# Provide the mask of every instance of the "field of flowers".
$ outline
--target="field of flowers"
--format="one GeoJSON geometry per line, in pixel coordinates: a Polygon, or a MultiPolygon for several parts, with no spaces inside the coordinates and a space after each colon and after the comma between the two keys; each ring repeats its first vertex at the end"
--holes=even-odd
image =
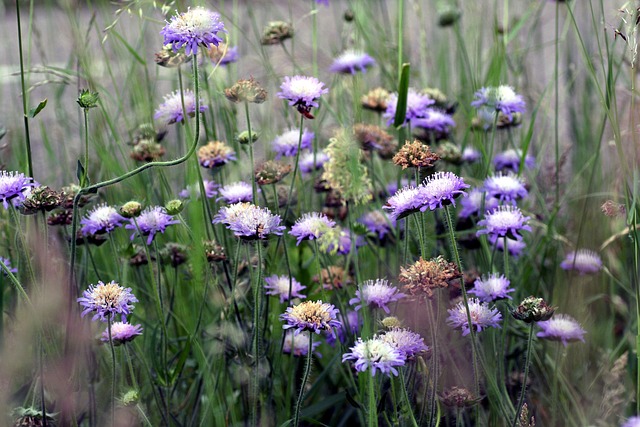
{"type": "Polygon", "coordinates": [[[0,234],[0,425],[17,426],[591,426],[640,427],[640,261],[637,77],[637,29],[640,24],[640,3],[597,0],[552,1],[370,0],[235,0],[3,1],[0,9],[0,234]]]}

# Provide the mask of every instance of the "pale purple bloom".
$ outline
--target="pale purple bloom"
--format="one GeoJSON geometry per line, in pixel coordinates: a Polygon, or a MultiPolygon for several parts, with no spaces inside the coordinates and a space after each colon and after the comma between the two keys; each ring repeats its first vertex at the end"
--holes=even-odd
{"type": "Polygon", "coordinates": [[[264,279],[267,284],[263,287],[267,290],[266,295],[270,295],[279,296],[281,303],[289,299],[290,288],[291,286],[291,298],[306,298],[306,295],[299,294],[301,293],[299,292],[307,287],[304,286],[293,277],[273,275],[264,279]]]}
{"type": "Polygon", "coordinates": [[[227,50],[225,54],[220,61],[220,65],[226,65],[228,64],[237,62],[239,58],[238,49],[237,45],[233,47],[231,47],[227,48],[227,50]]]}
{"type": "Polygon", "coordinates": [[[469,163],[474,163],[480,160],[481,158],[481,152],[471,147],[466,146],[462,153],[461,157],[462,161],[469,163]]]}
{"type": "MultiPolygon", "coordinates": [[[[161,104],[154,114],[154,119],[158,120],[164,124],[169,125],[178,122],[184,121],[184,112],[189,116],[194,118],[196,111],[196,101],[193,91],[187,89],[183,91],[184,103],[184,109],[183,108],[182,100],[179,89],[169,94],[164,96],[164,103],[161,104]]],[[[201,113],[207,110],[208,108],[200,98],[199,106],[199,110],[201,113]]]]}
{"type": "MultiPolygon", "coordinates": [[[[469,298],[468,303],[472,325],[475,331],[479,332],[489,327],[500,328],[500,322],[502,319],[500,312],[494,307],[489,306],[489,303],[483,302],[476,298],[469,298]]],[[[447,322],[452,328],[461,328],[463,336],[469,335],[470,331],[466,309],[464,301],[460,301],[456,306],[448,310],[449,315],[447,322]]]]}
{"type": "Polygon", "coordinates": [[[392,374],[398,376],[398,371],[396,367],[404,365],[406,358],[399,350],[379,337],[375,337],[364,342],[360,337],[354,346],[350,348],[351,352],[343,354],[342,362],[349,360],[355,360],[354,367],[358,372],[364,372],[368,369],[372,370],[370,375],[375,376],[376,370],[388,376],[392,374]]]}
{"type": "Polygon", "coordinates": [[[512,297],[508,294],[516,291],[510,287],[510,281],[503,275],[499,275],[496,273],[492,273],[487,278],[483,277],[475,280],[473,289],[469,290],[468,293],[476,296],[480,300],[484,302],[490,302],[501,299],[512,299],[512,297]]]}
{"type": "Polygon", "coordinates": [[[428,209],[433,210],[451,204],[455,205],[454,199],[461,195],[467,196],[464,189],[471,187],[467,184],[465,184],[463,179],[450,172],[438,172],[426,178],[422,185],[424,188],[421,193],[424,202],[420,209],[422,212],[428,209]]]}
{"type": "Polygon", "coordinates": [[[349,74],[355,75],[357,71],[366,72],[366,69],[375,65],[375,60],[367,54],[363,52],[354,50],[347,50],[336,58],[329,69],[331,72],[349,74]]]}
{"type": "MultiPolygon", "coordinates": [[[[208,199],[212,198],[218,194],[219,185],[215,182],[211,180],[203,180],[203,184],[205,191],[205,195],[208,199]]],[[[197,198],[200,198],[200,184],[195,184],[189,186],[181,191],[180,190],[179,197],[185,199],[190,198],[192,194],[197,198]]]]}
{"type": "MultiPolygon", "coordinates": [[[[12,268],[11,262],[8,258],[0,257],[0,262],[2,262],[12,274],[17,274],[18,272],[17,268],[13,267],[12,268]]],[[[6,276],[7,274],[4,269],[0,269],[1,273],[6,276]]]]}
{"type": "MultiPolygon", "coordinates": [[[[511,170],[517,173],[520,169],[520,165],[523,153],[521,149],[509,149],[495,155],[493,162],[496,171],[506,170],[511,170]]],[[[524,166],[529,169],[533,169],[535,166],[535,158],[527,153],[524,158],[524,166]]]]}
{"type": "Polygon", "coordinates": [[[376,308],[382,308],[388,315],[390,312],[388,305],[401,299],[406,295],[402,293],[394,286],[390,285],[388,281],[384,279],[377,279],[375,280],[368,280],[362,283],[359,289],[355,291],[356,297],[349,300],[349,305],[355,305],[356,312],[366,305],[376,308]]]}
{"type": "Polygon", "coordinates": [[[640,427],[640,416],[634,416],[630,418],[625,422],[625,423],[620,426],[622,427],[640,427]]]}
{"type": "Polygon", "coordinates": [[[276,158],[278,159],[284,156],[289,157],[295,157],[298,151],[298,144],[300,141],[300,150],[311,149],[314,137],[314,133],[304,129],[300,140],[300,129],[293,129],[288,131],[275,138],[271,145],[276,154],[276,158]]]}
{"type": "Polygon", "coordinates": [[[521,240],[522,236],[518,233],[523,230],[531,231],[531,227],[527,223],[530,218],[523,215],[519,208],[511,205],[497,207],[491,211],[486,212],[484,219],[478,222],[478,226],[485,227],[477,231],[477,235],[487,234],[491,236],[500,237],[506,236],[521,240]]]}
{"type": "Polygon", "coordinates": [[[412,358],[412,357],[421,352],[429,350],[428,346],[424,344],[424,340],[420,335],[405,328],[394,328],[379,336],[381,340],[388,343],[398,350],[406,359],[412,358]]]}
{"type": "Polygon", "coordinates": [[[268,208],[261,208],[253,204],[240,202],[220,209],[219,213],[215,216],[213,222],[225,224],[229,230],[233,232],[235,236],[245,240],[266,239],[270,234],[281,235],[285,227],[280,225],[281,220],[280,216],[271,214],[268,208]]]}
{"type": "Polygon", "coordinates": [[[402,178],[400,181],[400,186],[398,186],[398,184],[397,180],[388,183],[386,187],[385,186],[386,194],[389,196],[393,195],[397,192],[399,188],[406,187],[410,185],[410,181],[406,178],[402,178]]]}
{"type": "Polygon", "coordinates": [[[498,87],[489,87],[483,88],[475,93],[475,100],[470,104],[475,107],[479,108],[486,106],[494,109],[502,113],[510,119],[512,119],[512,114],[517,112],[522,113],[526,111],[526,105],[522,96],[517,94],[510,86],[502,85],[498,87]]]}
{"type": "Polygon", "coordinates": [[[382,208],[389,211],[390,218],[397,220],[405,217],[420,210],[424,204],[424,186],[412,187],[414,186],[406,186],[399,190],[387,200],[387,204],[382,208]]]}
{"type": "Polygon", "coordinates": [[[30,191],[36,184],[31,177],[27,177],[22,173],[11,171],[0,171],[0,199],[5,209],[9,209],[9,202],[11,202],[13,206],[15,206],[25,200],[30,191]]]}
{"type": "Polygon", "coordinates": [[[455,127],[455,122],[452,117],[452,116],[441,110],[434,108],[426,108],[421,117],[416,118],[411,121],[412,126],[443,134],[447,134],[450,130],[450,128],[455,127]]]}
{"type": "MultiPolygon", "coordinates": [[[[252,192],[252,185],[241,181],[234,183],[226,185],[218,190],[221,197],[218,198],[217,201],[223,200],[226,204],[232,204],[240,202],[248,202],[252,201],[253,197],[252,192]]],[[[258,188],[258,192],[260,191],[258,188]]]]}
{"type": "MultiPolygon", "coordinates": [[[[306,356],[308,353],[308,349],[310,334],[307,330],[296,334],[292,331],[288,330],[285,332],[285,336],[283,346],[283,353],[288,354],[292,354],[297,357],[306,356]]],[[[321,355],[314,350],[322,343],[320,341],[312,342],[312,350],[317,357],[321,357],[321,355]]]]}
{"type": "Polygon", "coordinates": [[[84,236],[108,233],[112,231],[117,227],[121,227],[127,220],[117,212],[117,210],[113,207],[104,204],[96,207],[84,218],[80,222],[82,226],[81,231],[84,236]]]}
{"type": "MultiPolygon", "coordinates": [[[[125,322],[114,322],[111,326],[111,338],[115,346],[120,345],[133,340],[137,336],[141,335],[143,329],[140,324],[135,325],[125,322]]],[[[102,334],[101,341],[108,343],[109,341],[109,333],[107,328],[102,334]]]]}
{"type": "Polygon", "coordinates": [[[327,331],[340,326],[341,322],[336,319],[339,312],[334,305],[320,301],[306,301],[286,309],[286,312],[280,315],[280,319],[286,322],[282,329],[293,329],[296,335],[304,331],[312,331],[318,334],[323,331],[327,331]]]}
{"type": "Polygon", "coordinates": [[[322,213],[313,212],[303,214],[303,216],[297,220],[290,230],[289,234],[297,238],[297,246],[304,240],[312,240],[320,238],[328,229],[333,228],[336,224],[333,220],[329,219],[326,215],[322,213]]]}
{"type": "Polygon", "coordinates": [[[528,194],[523,178],[511,173],[507,174],[499,173],[499,174],[486,178],[484,182],[484,189],[488,196],[495,197],[502,201],[509,202],[514,202],[519,199],[525,198],[528,194]]]}
{"type": "Polygon", "coordinates": [[[495,198],[491,197],[487,197],[483,190],[475,188],[468,192],[468,197],[464,198],[460,201],[461,208],[458,215],[461,218],[467,218],[478,215],[483,211],[492,210],[499,206],[499,201],[495,198]]]}
{"type": "Polygon", "coordinates": [[[338,339],[342,343],[346,342],[348,337],[348,333],[355,334],[359,332],[362,323],[357,311],[349,310],[346,315],[340,313],[341,322],[341,326],[326,332],[326,342],[333,347],[338,339]]]}
{"type": "Polygon", "coordinates": [[[598,273],[603,267],[602,261],[599,255],[594,251],[586,249],[578,249],[577,251],[573,251],[568,253],[560,265],[563,270],[577,270],[581,275],[598,273]]]}
{"type": "Polygon", "coordinates": [[[581,341],[585,343],[584,336],[586,332],[576,320],[570,316],[565,314],[556,314],[549,320],[545,321],[541,321],[537,323],[542,329],[542,331],[536,334],[537,337],[544,338],[554,341],[560,341],[566,347],[569,342],[581,341]]]}
{"type": "MultiPolygon", "coordinates": [[[[352,242],[351,231],[347,229],[336,229],[337,238],[332,239],[326,246],[326,252],[330,254],[335,253],[342,255],[346,255],[350,253],[352,248],[352,242]]],[[[355,243],[356,249],[359,247],[364,246],[366,243],[362,236],[355,236],[355,243]]]]}
{"type": "Polygon", "coordinates": [[[166,229],[169,225],[178,224],[181,222],[177,220],[174,220],[172,216],[167,213],[164,207],[155,206],[146,208],[140,215],[139,217],[131,219],[129,224],[124,227],[127,229],[134,230],[134,232],[131,236],[131,241],[135,238],[138,228],[142,236],[148,236],[145,244],[150,245],[156,233],[164,233],[166,229]]]}
{"type": "Polygon", "coordinates": [[[329,160],[329,156],[323,151],[316,153],[314,162],[314,152],[306,152],[301,155],[299,159],[299,168],[302,173],[306,174],[310,174],[313,170],[317,170],[322,169],[325,163],[329,160]]]}
{"type": "Polygon", "coordinates": [[[95,312],[92,321],[99,320],[105,322],[117,315],[121,315],[123,321],[126,321],[126,316],[130,314],[134,307],[133,303],[138,302],[136,298],[131,292],[131,288],[124,288],[114,281],[105,284],[99,280],[97,285],[90,285],[89,289],[83,292],[83,297],[76,299],[84,308],[81,314],[82,317],[91,312],[95,312]]]}
{"type": "Polygon", "coordinates": [[[208,48],[212,44],[216,46],[223,40],[218,36],[219,32],[227,32],[224,28],[224,24],[220,20],[220,15],[216,13],[201,7],[196,7],[192,9],[190,7],[187,12],[175,15],[165,26],[160,33],[164,36],[164,45],[172,45],[174,52],[184,46],[186,55],[197,54],[198,45],[208,48]]]}
{"type": "Polygon", "coordinates": [[[276,93],[278,97],[289,101],[289,105],[297,107],[297,110],[306,117],[312,119],[313,117],[310,113],[311,108],[320,106],[317,101],[321,95],[328,93],[328,89],[324,87],[324,83],[320,82],[316,77],[296,75],[292,77],[285,76],[284,81],[280,86],[281,92],[276,93]]]}
{"type": "MultiPolygon", "coordinates": [[[[431,105],[435,104],[435,101],[430,98],[426,95],[418,93],[415,89],[409,87],[407,97],[407,108],[403,125],[412,122],[413,119],[424,117],[426,109],[431,105]]],[[[394,121],[398,99],[398,93],[394,93],[389,96],[387,104],[387,109],[384,114],[383,117],[387,119],[387,125],[391,125],[394,121]]]]}
{"type": "Polygon", "coordinates": [[[387,235],[390,234],[396,225],[396,221],[390,217],[390,215],[385,212],[380,210],[372,211],[365,214],[357,221],[365,226],[369,232],[375,234],[379,240],[384,240],[387,235]]]}
{"type": "MultiPolygon", "coordinates": [[[[507,237],[507,248],[511,257],[517,258],[521,256],[522,252],[526,247],[526,243],[522,240],[518,240],[507,237]]],[[[504,237],[498,237],[493,235],[489,235],[488,238],[489,242],[493,245],[500,251],[504,251],[504,237]]]]}
{"type": "Polygon", "coordinates": [[[325,6],[329,6],[329,0],[316,0],[316,3],[319,4],[324,4],[325,6]]]}

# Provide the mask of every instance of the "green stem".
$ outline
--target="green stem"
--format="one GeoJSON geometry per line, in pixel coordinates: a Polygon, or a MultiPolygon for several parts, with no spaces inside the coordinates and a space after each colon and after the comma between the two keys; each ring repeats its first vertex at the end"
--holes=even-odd
{"type": "Polygon", "coordinates": [[[509,267],[509,258],[508,243],[508,239],[506,235],[503,238],[503,264],[504,274],[507,279],[509,279],[510,272],[509,267]]]}
{"type": "Polygon", "coordinates": [[[526,388],[531,356],[533,336],[534,326],[534,322],[530,323],[529,335],[527,345],[527,351],[525,361],[525,367],[523,379],[522,387],[518,403],[516,407],[515,415],[514,419],[512,423],[512,427],[516,427],[517,425],[520,412],[523,405],[526,392],[526,388]]]}
{"type": "Polygon", "coordinates": [[[309,340],[308,349],[303,377],[301,385],[294,412],[294,427],[298,427],[299,423],[300,409],[302,405],[306,383],[308,379],[311,368],[312,355],[313,349],[313,334],[310,330],[309,335],[309,340]]]}
{"type": "Polygon", "coordinates": [[[84,108],[83,110],[84,122],[84,129],[85,131],[84,136],[85,148],[84,157],[83,174],[81,179],[80,186],[82,187],[86,186],[89,182],[88,173],[89,151],[89,141],[88,118],[88,109],[84,108]]]}
{"type": "Polygon", "coordinates": [[[260,401],[259,379],[260,353],[260,314],[261,310],[262,280],[262,243],[259,239],[256,243],[258,255],[258,271],[254,286],[254,317],[253,321],[254,325],[254,337],[253,350],[254,366],[252,394],[253,394],[252,421],[253,427],[258,425],[259,412],[258,409],[260,401]]]}
{"type": "Polygon", "coordinates": [[[17,291],[24,300],[31,308],[32,306],[31,302],[29,297],[23,287],[15,276],[10,270],[3,262],[0,258],[0,268],[5,276],[6,275],[15,287],[17,291]]]}
{"type": "Polygon", "coordinates": [[[413,427],[418,427],[418,424],[415,418],[411,405],[407,389],[407,385],[405,382],[404,369],[400,368],[400,377],[403,396],[406,402],[407,407],[410,417],[411,423],[413,427]]]}
{"type": "MultiPolygon", "coordinates": [[[[248,102],[245,99],[244,104],[247,124],[249,151],[251,167],[252,200],[254,204],[258,205],[257,191],[257,187],[255,173],[255,168],[253,146],[253,142],[251,125],[248,102]]],[[[277,199],[276,202],[277,205],[277,199]]]]}
{"type": "Polygon", "coordinates": [[[378,424],[377,419],[377,409],[375,391],[375,377],[371,375],[372,376],[367,376],[368,382],[368,400],[367,423],[367,427],[377,427],[378,424]]]}
{"type": "Polygon", "coordinates": [[[112,360],[112,372],[111,395],[111,423],[112,427],[115,427],[115,405],[116,401],[115,399],[116,377],[116,360],[115,351],[112,338],[112,315],[109,315],[107,320],[109,321],[107,326],[109,342],[112,360]]]}
{"type": "Polygon", "coordinates": [[[28,117],[28,102],[26,88],[24,66],[23,49],[21,31],[20,4],[20,0],[16,0],[16,13],[18,36],[19,54],[20,68],[21,90],[23,109],[23,117],[25,132],[25,138],[27,161],[28,171],[28,175],[33,177],[33,169],[31,147],[28,117]]]}
{"type": "Polygon", "coordinates": [[[299,166],[299,158],[301,149],[301,145],[303,134],[304,117],[302,114],[300,117],[300,124],[299,137],[296,155],[295,160],[294,169],[290,186],[287,197],[284,216],[282,218],[285,222],[289,212],[291,198],[299,166]]]}

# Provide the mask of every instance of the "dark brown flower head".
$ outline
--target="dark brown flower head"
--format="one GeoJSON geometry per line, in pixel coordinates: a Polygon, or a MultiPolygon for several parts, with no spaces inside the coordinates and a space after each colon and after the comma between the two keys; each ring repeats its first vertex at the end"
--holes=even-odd
{"type": "Polygon", "coordinates": [[[387,109],[387,105],[390,94],[387,90],[379,87],[370,91],[366,94],[362,96],[361,101],[363,108],[378,112],[379,113],[385,112],[387,109]]]}
{"type": "Polygon", "coordinates": [[[424,297],[431,298],[433,295],[433,290],[439,288],[445,288],[452,284],[454,280],[459,279],[462,275],[455,264],[447,261],[440,256],[427,261],[422,258],[406,268],[402,267],[399,276],[399,281],[404,284],[404,288],[412,297],[424,297]]]}
{"type": "Polygon", "coordinates": [[[444,161],[451,164],[458,165],[462,163],[462,154],[460,148],[456,145],[449,141],[444,141],[439,143],[436,149],[436,154],[444,161]]]}
{"type": "Polygon", "coordinates": [[[80,246],[86,243],[91,244],[96,246],[100,246],[106,242],[108,238],[108,234],[98,234],[94,233],[87,235],[83,234],[82,230],[78,230],[78,232],[76,235],[76,245],[80,246]]]}
{"type": "Polygon", "coordinates": [[[354,133],[355,139],[359,142],[362,149],[368,151],[389,151],[389,147],[392,146],[391,150],[395,150],[396,145],[392,136],[378,126],[360,123],[355,125],[354,126],[354,133]]]}
{"type": "MultiPolygon", "coordinates": [[[[498,120],[495,126],[499,129],[505,129],[509,127],[515,127],[519,126],[522,122],[522,114],[518,112],[511,113],[511,118],[499,111],[498,116],[498,120]]],[[[493,125],[493,121],[489,123],[485,121],[478,117],[474,117],[471,123],[472,130],[484,131],[485,132],[490,131],[493,125]]]]}
{"type": "Polygon", "coordinates": [[[325,207],[336,208],[342,207],[342,206],[346,205],[346,201],[341,197],[340,193],[332,189],[330,189],[326,196],[324,204],[325,207]]]}
{"type": "Polygon", "coordinates": [[[287,39],[292,38],[294,34],[294,30],[291,24],[281,21],[272,21],[264,28],[261,40],[261,45],[273,45],[278,44],[282,42],[287,39]]]}
{"type": "Polygon", "coordinates": [[[129,265],[136,267],[148,264],[148,259],[145,250],[141,247],[136,245],[133,249],[133,252],[129,258],[129,265]]]}
{"type": "Polygon", "coordinates": [[[218,262],[225,261],[227,258],[224,249],[221,245],[214,241],[204,241],[203,244],[205,251],[206,258],[210,262],[218,262]]]}
{"type": "MultiPolygon", "coordinates": [[[[74,198],[81,188],[81,187],[75,184],[70,184],[70,185],[62,187],[62,196],[63,198],[61,206],[66,209],[73,209],[73,202],[74,198]]],[[[92,202],[96,196],[95,194],[83,194],[80,198],[79,202],[78,207],[81,208],[92,202]]]]}
{"type": "Polygon", "coordinates": [[[186,55],[183,51],[179,50],[174,52],[172,45],[165,45],[161,51],[155,53],[155,62],[159,65],[163,67],[172,68],[178,67],[184,63],[188,62],[192,59],[190,55],[186,55]]]}
{"type": "Polygon", "coordinates": [[[223,60],[226,56],[228,60],[233,54],[230,55],[231,48],[229,47],[227,43],[222,42],[217,45],[211,44],[205,53],[209,58],[213,64],[217,64],[223,60]]]}
{"type": "Polygon", "coordinates": [[[438,25],[441,27],[446,27],[451,26],[460,19],[462,13],[458,6],[453,2],[438,2],[438,5],[436,6],[436,10],[438,18],[438,25]]]}
{"type": "Polygon", "coordinates": [[[608,217],[613,217],[624,216],[626,213],[626,207],[622,204],[617,203],[612,200],[607,200],[601,207],[603,214],[608,217]]]}
{"type": "Polygon", "coordinates": [[[267,92],[252,76],[251,78],[238,80],[231,88],[225,89],[225,97],[229,100],[236,103],[242,102],[246,102],[259,104],[264,102],[267,96],[267,92]]]}
{"type": "Polygon", "coordinates": [[[315,182],[313,186],[315,191],[319,193],[328,192],[332,189],[331,188],[328,182],[320,177],[319,177],[315,182]]]}
{"type": "Polygon", "coordinates": [[[64,225],[64,226],[72,224],[72,220],[73,214],[72,210],[64,209],[60,209],[62,210],[57,210],[53,212],[47,217],[47,221],[48,225],[53,226],[64,225]]]}
{"type": "Polygon", "coordinates": [[[463,408],[472,406],[479,402],[481,398],[475,396],[472,392],[465,388],[461,387],[454,386],[444,391],[439,395],[441,403],[447,406],[453,408],[463,408]]]}
{"type": "MultiPolygon", "coordinates": [[[[45,420],[42,411],[36,409],[32,407],[27,408],[19,407],[12,411],[11,415],[14,422],[13,427],[39,427],[45,425],[45,420]]],[[[46,425],[53,427],[57,425],[55,418],[48,414],[46,414],[46,425]]]]}
{"type": "Polygon", "coordinates": [[[511,311],[512,316],[516,319],[528,323],[549,320],[553,315],[556,309],[556,307],[549,306],[542,298],[538,298],[533,296],[529,296],[522,301],[516,308],[511,311]]]}
{"type": "Polygon", "coordinates": [[[167,129],[158,131],[154,128],[153,124],[146,123],[140,125],[137,129],[134,134],[133,140],[128,144],[134,146],[138,144],[142,141],[146,141],[151,140],[156,142],[160,142],[167,135],[167,129]]]}
{"type": "Polygon", "coordinates": [[[166,151],[164,147],[153,139],[144,139],[146,140],[141,140],[134,146],[130,155],[131,158],[139,162],[149,162],[156,161],[162,158],[166,151]]]}
{"type": "Polygon", "coordinates": [[[30,194],[22,203],[19,207],[19,209],[22,214],[29,215],[35,214],[39,212],[48,212],[58,207],[62,204],[64,197],[63,193],[53,190],[46,186],[41,186],[33,189],[30,194]]]}
{"type": "Polygon", "coordinates": [[[292,169],[291,165],[271,160],[259,165],[256,169],[255,179],[258,185],[267,185],[274,184],[279,182],[290,173],[292,169]]]}
{"type": "Polygon", "coordinates": [[[440,157],[435,153],[433,153],[428,145],[424,144],[417,139],[412,142],[407,141],[404,145],[393,158],[393,163],[405,169],[409,167],[423,168],[432,167],[440,157]]]}
{"type": "Polygon", "coordinates": [[[322,284],[323,288],[328,290],[337,289],[341,289],[349,285],[353,284],[353,278],[342,266],[332,265],[327,268],[323,268],[320,272],[320,277],[317,275],[312,278],[313,282],[322,284]]]}
{"type": "Polygon", "coordinates": [[[180,265],[186,262],[188,258],[188,250],[187,246],[181,244],[175,243],[167,243],[164,248],[160,252],[163,263],[170,264],[173,268],[177,268],[180,265]]]}

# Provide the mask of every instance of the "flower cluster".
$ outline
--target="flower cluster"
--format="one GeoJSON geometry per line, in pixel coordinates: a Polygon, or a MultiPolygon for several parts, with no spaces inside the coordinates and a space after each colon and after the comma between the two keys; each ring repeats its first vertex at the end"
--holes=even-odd
{"type": "Polygon", "coordinates": [[[267,290],[266,295],[280,296],[279,297],[281,303],[292,298],[305,298],[307,297],[299,292],[306,288],[293,277],[273,275],[264,279],[267,284],[263,287],[267,290]]]}
{"type": "Polygon", "coordinates": [[[285,313],[280,315],[280,319],[286,322],[283,326],[283,329],[292,329],[296,335],[304,331],[313,332],[317,334],[323,331],[327,331],[335,327],[339,327],[342,323],[337,319],[338,311],[334,305],[320,301],[306,301],[292,307],[288,307],[285,313]]]}
{"type": "Polygon", "coordinates": [[[500,328],[500,322],[502,319],[502,315],[496,308],[492,307],[486,302],[482,302],[476,298],[470,298],[468,301],[468,307],[471,320],[471,328],[469,324],[467,309],[463,301],[459,302],[456,306],[448,310],[449,315],[447,322],[452,328],[461,328],[463,336],[469,335],[472,326],[474,330],[479,332],[489,327],[500,328]]]}
{"type": "Polygon", "coordinates": [[[25,199],[33,187],[37,185],[32,178],[26,176],[22,173],[14,172],[0,171],[0,199],[5,209],[9,209],[9,203],[16,206],[25,199]]]}
{"type": "Polygon", "coordinates": [[[174,52],[184,46],[186,55],[197,54],[199,44],[205,48],[209,48],[211,44],[218,46],[222,40],[218,35],[219,32],[226,32],[223,22],[220,21],[220,15],[216,13],[201,7],[196,7],[173,17],[162,30],[160,34],[164,35],[164,45],[172,45],[174,52]]]}
{"type": "Polygon", "coordinates": [[[221,208],[217,215],[213,219],[213,223],[222,223],[238,237],[245,240],[266,239],[270,234],[281,235],[285,227],[280,225],[281,220],[279,215],[274,215],[266,208],[262,208],[250,203],[239,202],[226,207],[221,208]]]}
{"type": "MultiPolygon", "coordinates": [[[[185,118],[185,114],[190,117],[194,117],[196,113],[196,100],[194,92],[186,88],[182,93],[177,90],[169,94],[164,96],[164,102],[159,106],[154,115],[154,119],[155,119],[166,125],[173,124],[179,122],[183,122],[185,118]]],[[[208,108],[200,98],[199,102],[198,111],[201,113],[205,112],[208,108]]]]}
{"type": "Polygon", "coordinates": [[[401,299],[405,296],[394,286],[389,285],[388,281],[383,279],[378,279],[374,280],[367,280],[360,285],[360,289],[356,290],[356,297],[349,300],[349,305],[355,305],[355,309],[356,311],[360,309],[365,305],[378,308],[382,308],[388,315],[390,312],[388,305],[401,299]]]}

